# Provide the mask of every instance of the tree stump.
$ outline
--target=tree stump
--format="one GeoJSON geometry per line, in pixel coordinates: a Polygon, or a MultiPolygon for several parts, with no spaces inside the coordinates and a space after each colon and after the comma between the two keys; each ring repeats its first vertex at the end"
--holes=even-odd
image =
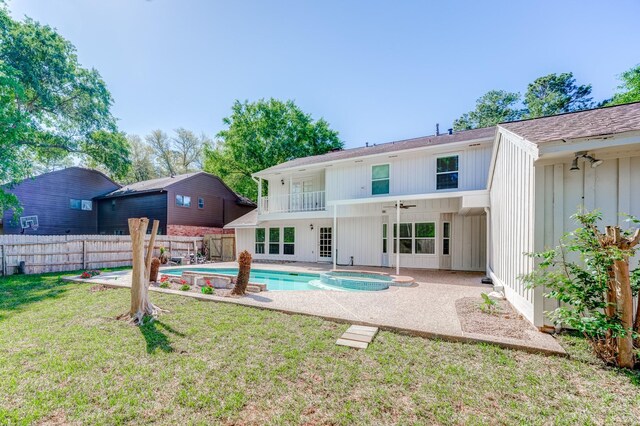
{"type": "Polygon", "coordinates": [[[231,293],[233,295],[244,295],[246,292],[246,290],[249,280],[252,258],[251,254],[246,250],[240,253],[238,261],[239,265],[239,269],[235,286],[231,293]]]}

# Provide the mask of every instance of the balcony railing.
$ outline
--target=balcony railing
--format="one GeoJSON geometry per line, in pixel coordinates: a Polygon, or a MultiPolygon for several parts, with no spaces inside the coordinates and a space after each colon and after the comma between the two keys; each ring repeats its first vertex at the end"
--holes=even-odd
{"type": "Polygon", "coordinates": [[[325,191],[318,191],[314,192],[306,192],[302,193],[276,196],[265,197],[261,198],[260,213],[280,213],[295,212],[318,211],[322,211],[326,209],[325,200],[325,191]]]}

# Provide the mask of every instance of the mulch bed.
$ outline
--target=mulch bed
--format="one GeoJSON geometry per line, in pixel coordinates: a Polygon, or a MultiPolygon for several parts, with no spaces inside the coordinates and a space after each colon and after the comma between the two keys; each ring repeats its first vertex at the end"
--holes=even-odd
{"type": "Polygon", "coordinates": [[[514,309],[506,300],[496,300],[497,306],[493,313],[481,310],[482,298],[466,297],[457,300],[455,304],[461,327],[464,332],[525,340],[530,339],[526,331],[531,331],[535,329],[519,314],[514,309]]]}

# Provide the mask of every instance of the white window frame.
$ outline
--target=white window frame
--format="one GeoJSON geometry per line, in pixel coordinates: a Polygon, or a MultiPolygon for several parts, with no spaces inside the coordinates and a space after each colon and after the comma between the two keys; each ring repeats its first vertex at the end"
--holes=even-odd
{"type": "Polygon", "coordinates": [[[372,164],[370,168],[370,196],[375,197],[387,196],[391,194],[391,183],[392,167],[390,163],[378,163],[376,164],[372,164]],[[382,181],[387,180],[389,184],[389,189],[387,193],[373,194],[373,182],[376,181],[382,181]],[[378,166],[388,166],[389,176],[385,179],[376,179],[374,181],[373,175],[373,169],[378,166]]]}
{"type": "Polygon", "coordinates": [[[260,227],[256,227],[258,228],[254,228],[254,254],[259,255],[263,255],[267,254],[267,229],[269,228],[260,227]],[[264,232],[264,241],[260,242],[257,241],[257,233],[258,229],[262,229],[264,232]],[[262,253],[258,253],[257,248],[258,244],[262,244],[262,253]]]}
{"type": "Polygon", "coordinates": [[[448,153],[445,153],[435,156],[434,168],[435,174],[434,186],[436,191],[441,192],[457,191],[460,190],[461,176],[461,160],[462,156],[460,152],[452,152],[448,153]],[[438,172],[437,167],[438,159],[451,157],[455,156],[458,158],[458,167],[457,171],[438,172]],[[452,173],[458,173],[458,184],[456,188],[446,188],[438,189],[438,175],[451,174],[452,173]]]}
{"type": "Polygon", "coordinates": [[[440,253],[444,256],[450,256],[451,254],[451,239],[452,231],[451,222],[449,221],[443,221],[442,224],[442,242],[443,240],[442,249],[442,253],[440,253]],[[445,245],[444,242],[446,239],[448,242],[448,252],[446,255],[444,252],[445,245]],[[445,225],[448,225],[448,237],[445,233],[445,225]]]}
{"type": "MultiPolygon", "coordinates": [[[[416,220],[418,221],[404,222],[400,222],[400,224],[411,224],[411,238],[403,237],[405,238],[399,237],[399,228],[398,233],[399,240],[405,239],[406,240],[411,239],[411,253],[400,253],[401,256],[438,256],[438,251],[439,247],[438,240],[438,220],[416,220]],[[434,237],[416,237],[416,224],[421,224],[424,223],[434,223],[434,237]],[[416,242],[417,238],[421,240],[426,239],[434,240],[434,253],[416,253],[416,242]]],[[[391,234],[392,242],[392,246],[391,250],[388,250],[390,254],[396,255],[396,235],[395,230],[398,223],[393,223],[391,234]]],[[[398,246],[400,245],[398,241],[398,246]]]]}
{"type": "Polygon", "coordinates": [[[281,230],[282,240],[282,249],[281,251],[283,256],[295,256],[296,250],[296,227],[294,226],[283,226],[281,230]],[[293,242],[286,242],[285,239],[285,228],[289,228],[293,229],[294,234],[293,242]],[[293,247],[293,253],[285,253],[285,245],[292,245],[293,247]]]}

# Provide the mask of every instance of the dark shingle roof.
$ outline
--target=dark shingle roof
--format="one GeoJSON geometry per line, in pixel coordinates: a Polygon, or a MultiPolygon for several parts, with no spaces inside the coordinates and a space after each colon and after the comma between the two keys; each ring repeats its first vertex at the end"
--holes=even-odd
{"type": "Polygon", "coordinates": [[[493,138],[495,134],[496,127],[487,127],[478,129],[455,132],[452,134],[435,135],[385,143],[366,147],[362,147],[330,152],[325,154],[294,159],[266,169],[260,172],[269,172],[296,167],[302,167],[326,162],[342,160],[372,155],[388,153],[410,149],[451,143],[493,138]]]}
{"type": "Polygon", "coordinates": [[[500,126],[532,142],[537,143],[563,139],[571,139],[595,137],[640,130],[640,102],[601,108],[532,119],[505,123],[501,123],[500,126]]]}
{"type": "Polygon", "coordinates": [[[174,184],[183,181],[200,174],[208,175],[217,179],[231,192],[236,195],[238,204],[250,206],[255,206],[255,204],[248,198],[236,193],[225,184],[221,179],[214,175],[200,171],[173,176],[154,179],[133,183],[122,187],[99,198],[111,198],[120,197],[143,193],[162,191],[174,184]]]}
{"type": "Polygon", "coordinates": [[[104,196],[106,198],[125,196],[139,193],[161,191],[171,185],[189,178],[201,172],[196,172],[179,175],[159,178],[137,182],[124,186],[104,196]]]}

